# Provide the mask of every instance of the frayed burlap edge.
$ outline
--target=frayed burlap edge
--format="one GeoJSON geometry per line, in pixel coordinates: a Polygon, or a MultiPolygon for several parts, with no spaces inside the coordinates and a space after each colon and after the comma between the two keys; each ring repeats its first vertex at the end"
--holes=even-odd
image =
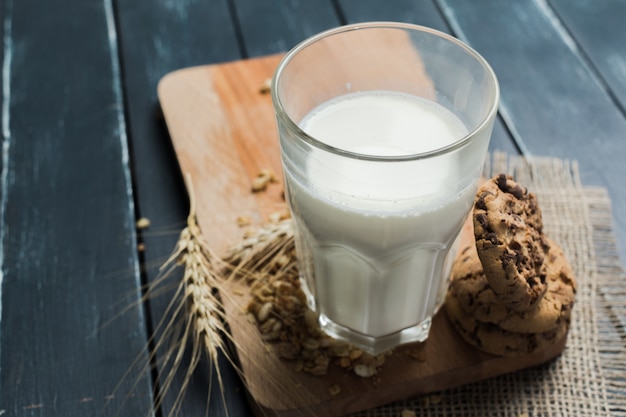
{"type": "Polygon", "coordinates": [[[560,357],[541,366],[501,376],[496,378],[354,414],[353,417],[403,417],[407,415],[460,417],[475,416],[571,416],[589,417],[610,416],[626,416],[626,276],[619,258],[613,233],[610,199],[605,189],[581,186],[577,162],[553,158],[534,157],[531,161],[498,153],[489,158],[485,167],[485,178],[500,173],[510,174],[537,194],[543,213],[546,233],[562,246],[576,274],[578,281],[578,293],[566,349],[560,357]]]}

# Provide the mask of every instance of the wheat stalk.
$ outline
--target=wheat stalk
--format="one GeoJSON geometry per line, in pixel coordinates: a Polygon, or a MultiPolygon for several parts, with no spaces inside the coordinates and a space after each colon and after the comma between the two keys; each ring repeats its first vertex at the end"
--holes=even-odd
{"type": "Polygon", "coordinates": [[[297,273],[297,262],[294,252],[295,248],[293,226],[290,218],[267,223],[244,239],[230,248],[224,258],[224,262],[232,270],[228,279],[246,279],[250,284],[262,277],[297,273]]]}
{"type": "MultiPolygon", "coordinates": [[[[341,367],[353,369],[360,376],[372,376],[385,360],[383,355],[373,357],[343,343],[335,343],[319,329],[314,313],[307,309],[305,297],[300,288],[292,220],[279,215],[230,248],[222,259],[211,250],[197,222],[196,205],[191,179],[188,175],[186,179],[190,205],[186,226],[182,231],[171,255],[161,266],[159,277],[148,288],[145,300],[161,291],[165,281],[176,269],[183,268],[182,278],[178,281],[170,302],[154,333],[155,345],[150,354],[150,361],[154,362],[158,352],[164,350],[158,368],[163,372],[155,398],[156,408],[160,407],[166,396],[174,387],[177,371],[183,368],[183,378],[168,415],[174,417],[180,414],[183,399],[194,373],[202,358],[206,356],[217,377],[225,413],[227,413],[222,377],[217,363],[221,354],[231,363],[236,371],[242,374],[228,349],[228,342],[235,343],[226,327],[226,319],[221,298],[230,296],[225,285],[229,280],[242,280],[246,282],[253,300],[246,309],[255,315],[264,340],[271,343],[275,338],[264,332],[263,325],[273,324],[272,329],[280,328],[284,342],[275,349],[281,358],[298,359],[304,371],[317,375],[325,374],[331,361],[337,360],[341,367]],[[272,320],[264,320],[260,308],[271,303],[272,320]],[[182,364],[188,347],[192,353],[188,364],[182,364]],[[321,345],[314,349],[310,345],[321,345]],[[313,352],[315,357],[306,356],[313,352]]],[[[266,381],[276,388],[280,389],[279,381],[266,381]]],[[[239,350],[245,356],[247,352],[239,350]]]]}
{"type": "Polygon", "coordinates": [[[181,368],[186,350],[190,348],[191,356],[185,368],[183,380],[168,416],[177,416],[180,412],[183,399],[194,372],[205,354],[211,367],[215,369],[224,405],[222,377],[218,365],[218,359],[221,353],[233,364],[225,339],[230,337],[225,326],[224,313],[219,295],[225,263],[211,249],[203,236],[197,221],[195,199],[191,179],[188,175],[186,179],[190,204],[186,227],[181,232],[173,252],[161,267],[159,277],[148,289],[146,299],[156,293],[173,271],[182,267],[183,275],[179,281],[165,313],[156,328],[155,333],[162,329],[162,333],[155,339],[155,346],[149,357],[152,361],[156,356],[158,350],[166,349],[158,366],[162,369],[167,369],[160,381],[160,385],[155,395],[155,402],[157,409],[161,405],[167,393],[172,389],[177,371],[181,368]]]}

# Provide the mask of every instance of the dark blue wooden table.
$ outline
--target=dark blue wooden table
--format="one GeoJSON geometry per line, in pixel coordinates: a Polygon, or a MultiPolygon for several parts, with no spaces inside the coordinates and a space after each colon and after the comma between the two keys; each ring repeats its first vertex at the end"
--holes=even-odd
{"type": "MultiPolygon", "coordinates": [[[[139,304],[143,286],[155,279],[158,267],[173,248],[188,212],[187,196],[156,96],[157,81],[171,70],[191,66],[240,59],[285,51],[311,34],[342,24],[370,20],[395,20],[421,24],[454,34],[485,55],[498,75],[502,91],[501,109],[490,149],[531,156],[551,156],[578,160],[583,184],[607,187],[612,200],[615,232],[622,259],[626,259],[626,79],[626,1],[622,0],[327,0],[309,1],[261,0],[1,0],[0,5],[2,71],[0,209],[0,416],[166,416],[176,398],[173,393],[155,410],[153,390],[163,370],[158,365],[148,373],[132,366],[135,358],[148,359],[142,351],[165,308],[166,299],[139,304]],[[150,218],[151,228],[137,231],[137,218],[150,218]]],[[[202,364],[183,403],[183,415],[204,415],[210,371],[208,364],[202,364]]],[[[232,417],[251,415],[237,376],[223,363],[226,405],[232,417]]],[[[209,416],[225,415],[215,387],[209,416]]]]}

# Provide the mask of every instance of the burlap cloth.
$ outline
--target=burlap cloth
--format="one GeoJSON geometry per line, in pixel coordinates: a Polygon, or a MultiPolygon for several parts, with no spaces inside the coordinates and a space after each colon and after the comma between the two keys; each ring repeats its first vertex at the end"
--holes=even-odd
{"type": "Polygon", "coordinates": [[[501,154],[494,154],[485,167],[485,177],[504,172],[510,174],[536,194],[543,212],[546,232],[562,246],[576,274],[578,281],[578,291],[567,345],[562,355],[544,365],[434,394],[415,398],[375,409],[352,414],[353,417],[388,417],[423,416],[577,416],[585,417],[626,416],[626,277],[617,252],[613,233],[610,201],[607,191],[602,188],[581,186],[577,163],[553,158],[533,158],[531,164],[520,158],[510,158],[501,154]]]}

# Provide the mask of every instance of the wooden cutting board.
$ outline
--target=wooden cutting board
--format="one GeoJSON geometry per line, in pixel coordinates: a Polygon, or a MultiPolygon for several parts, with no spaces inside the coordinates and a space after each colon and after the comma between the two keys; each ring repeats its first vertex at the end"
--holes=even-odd
{"type": "MultiPolygon", "coordinates": [[[[263,169],[268,168],[280,175],[281,169],[276,127],[270,95],[259,90],[273,73],[281,57],[276,55],[249,60],[183,69],[166,75],[158,85],[158,94],[181,170],[186,175],[190,175],[196,199],[199,224],[211,247],[219,253],[242,238],[244,230],[237,225],[238,216],[247,216],[256,224],[262,223],[268,216],[285,208],[282,192],[282,182],[272,184],[265,192],[251,193],[251,180],[263,169]]],[[[425,343],[399,347],[374,378],[361,378],[345,370],[333,368],[328,375],[321,377],[295,371],[294,363],[278,359],[262,341],[255,325],[247,320],[243,311],[249,298],[246,288],[232,288],[223,295],[226,312],[239,359],[242,374],[258,416],[336,416],[371,408],[412,396],[441,390],[541,364],[560,354],[564,347],[564,341],[541,353],[515,358],[498,357],[483,353],[468,345],[456,334],[443,313],[439,313],[434,319],[430,337],[425,343]],[[330,385],[339,385],[340,393],[333,395],[329,392],[330,385]],[[408,354],[420,350],[420,361],[408,354]]]]}

